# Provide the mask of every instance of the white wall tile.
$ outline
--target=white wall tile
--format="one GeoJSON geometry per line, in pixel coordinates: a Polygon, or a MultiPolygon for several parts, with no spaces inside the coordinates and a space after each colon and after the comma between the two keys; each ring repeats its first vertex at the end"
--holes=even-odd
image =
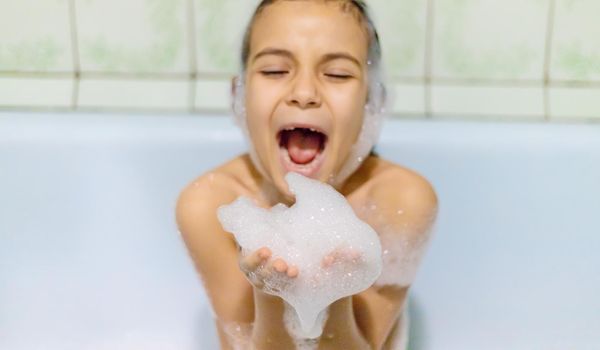
{"type": "Polygon", "coordinates": [[[198,109],[212,110],[229,111],[231,110],[231,84],[230,80],[206,80],[196,82],[196,92],[195,107],[198,109]]]}
{"type": "Polygon", "coordinates": [[[420,83],[410,84],[397,83],[390,86],[390,90],[392,107],[390,111],[393,113],[398,113],[405,114],[407,113],[420,115],[424,115],[425,111],[425,89],[424,84],[420,83]]]}
{"type": "Polygon", "coordinates": [[[68,78],[63,79],[35,78],[14,78],[0,77],[0,108],[5,107],[69,107],[71,106],[73,87],[73,80],[68,78]]]}
{"type": "Polygon", "coordinates": [[[550,94],[550,113],[551,119],[561,119],[566,120],[576,118],[585,118],[594,119],[600,121],[600,88],[551,88],[549,92],[550,94]]]}
{"type": "Polygon", "coordinates": [[[522,117],[529,119],[534,118],[543,119],[544,111],[544,96],[542,87],[513,87],[463,86],[436,86],[435,84],[432,88],[432,108],[434,113],[441,118],[445,115],[460,116],[477,116],[482,117],[491,116],[495,117],[502,116],[522,117]]]}
{"type": "Polygon", "coordinates": [[[189,81],[185,80],[178,81],[156,80],[136,80],[92,79],[81,79],[79,87],[79,96],[78,105],[83,108],[87,108],[102,109],[102,108],[113,109],[123,108],[128,109],[155,109],[180,110],[184,111],[189,109],[188,103],[189,99],[189,81]]]}

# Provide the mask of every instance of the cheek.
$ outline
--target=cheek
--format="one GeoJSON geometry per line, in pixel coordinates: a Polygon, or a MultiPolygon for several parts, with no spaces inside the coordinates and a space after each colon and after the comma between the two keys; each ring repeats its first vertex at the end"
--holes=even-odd
{"type": "Polygon", "coordinates": [[[245,106],[249,118],[251,117],[254,123],[262,123],[263,127],[269,126],[268,125],[271,115],[278,100],[278,90],[267,84],[254,83],[250,83],[247,88],[245,106]]]}
{"type": "Polygon", "coordinates": [[[351,133],[347,136],[355,136],[361,128],[363,119],[365,103],[366,103],[366,94],[358,93],[348,94],[338,97],[336,105],[337,112],[333,114],[338,116],[338,123],[345,131],[345,133],[351,133]]]}

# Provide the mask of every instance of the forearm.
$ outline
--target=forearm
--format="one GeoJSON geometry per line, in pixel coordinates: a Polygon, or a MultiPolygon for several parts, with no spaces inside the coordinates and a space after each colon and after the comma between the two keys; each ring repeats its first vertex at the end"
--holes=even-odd
{"type": "Polygon", "coordinates": [[[353,296],[353,305],[354,315],[359,328],[369,343],[372,349],[377,350],[382,349],[388,339],[393,328],[403,311],[408,290],[408,287],[387,286],[380,288],[372,287],[358,294],[353,296]]]}
{"type": "Polygon", "coordinates": [[[288,349],[295,349],[294,343],[292,339],[289,335],[285,327],[284,318],[284,314],[285,306],[283,300],[279,297],[267,294],[255,288],[254,291],[255,316],[254,325],[252,333],[252,338],[253,350],[288,349]]]}
{"type": "Polygon", "coordinates": [[[357,324],[353,311],[352,300],[352,295],[338,300],[329,306],[328,318],[319,343],[319,349],[336,350],[342,349],[347,350],[353,349],[360,350],[372,349],[369,345],[357,324]]]}
{"type": "MultiPolygon", "coordinates": [[[[252,341],[256,350],[271,349],[295,349],[294,340],[286,330],[284,317],[285,305],[281,298],[267,294],[255,289],[255,322],[252,337],[252,341]]],[[[329,349],[360,350],[371,349],[361,333],[354,317],[352,305],[352,297],[345,297],[330,305],[327,318],[319,344],[319,349],[325,350],[329,349]]]]}

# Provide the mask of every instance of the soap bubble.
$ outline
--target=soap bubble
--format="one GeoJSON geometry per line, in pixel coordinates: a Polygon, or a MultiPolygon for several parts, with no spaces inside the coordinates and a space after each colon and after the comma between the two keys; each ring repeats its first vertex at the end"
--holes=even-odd
{"type": "Polygon", "coordinates": [[[281,297],[295,309],[300,325],[300,330],[305,338],[316,338],[320,336],[323,329],[318,316],[332,303],[340,298],[358,293],[370,287],[380,274],[382,266],[381,246],[377,233],[367,224],[358,218],[344,196],[327,184],[290,172],[285,177],[290,190],[296,197],[296,203],[289,208],[281,203],[270,209],[259,208],[247,197],[241,197],[232,203],[219,208],[218,217],[224,229],[234,235],[243,252],[253,252],[264,246],[272,250],[272,259],[281,258],[289,264],[299,268],[299,276],[291,278],[284,274],[273,274],[264,281],[264,292],[281,297]]]}

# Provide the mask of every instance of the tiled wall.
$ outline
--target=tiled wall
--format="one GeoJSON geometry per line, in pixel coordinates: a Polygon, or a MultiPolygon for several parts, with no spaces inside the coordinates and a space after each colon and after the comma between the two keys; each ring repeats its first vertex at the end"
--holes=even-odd
{"type": "MultiPolygon", "coordinates": [[[[242,31],[257,0],[0,0],[0,110],[54,109],[69,110],[201,112],[229,112],[229,79],[236,72],[242,31]]],[[[368,0],[380,31],[388,73],[395,97],[392,115],[400,118],[485,119],[556,121],[600,121],[600,0],[368,0]]]]}

